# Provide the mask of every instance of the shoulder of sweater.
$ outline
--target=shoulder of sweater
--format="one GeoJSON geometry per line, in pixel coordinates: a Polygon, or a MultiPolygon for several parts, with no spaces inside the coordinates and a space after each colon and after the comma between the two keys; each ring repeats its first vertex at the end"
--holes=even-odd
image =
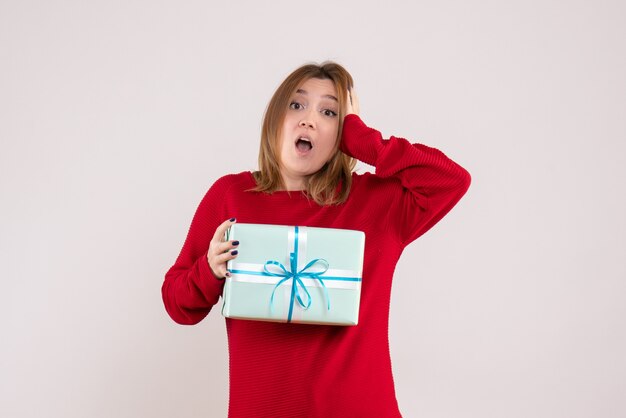
{"type": "Polygon", "coordinates": [[[361,173],[352,172],[352,189],[362,189],[370,191],[380,188],[389,188],[391,184],[394,189],[400,183],[394,178],[383,178],[372,172],[365,171],[361,173]]]}
{"type": "Polygon", "coordinates": [[[227,174],[217,179],[215,183],[221,183],[230,185],[234,184],[245,183],[249,183],[251,173],[248,171],[242,171],[244,172],[227,174]]]}
{"type": "Polygon", "coordinates": [[[216,180],[210,188],[208,192],[215,191],[220,193],[224,193],[230,190],[235,189],[247,189],[255,186],[251,183],[251,172],[246,171],[235,174],[228,174],[221,177],[216,180]]]}
{"type": "Polygon", "coordinates": [[[379,176],[372,172],[367,171],[359,172],[354,171],[353,170],[352,175],[353,182],[362,182],[373,181],[382,180],[379,176]]]}

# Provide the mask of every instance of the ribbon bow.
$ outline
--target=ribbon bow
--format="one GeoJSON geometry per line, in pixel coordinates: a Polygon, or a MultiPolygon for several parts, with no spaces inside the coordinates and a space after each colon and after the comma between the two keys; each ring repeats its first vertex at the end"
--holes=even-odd
{"type": "Polygon", "coordinates": [[[298,248],[298,228],[296,225],[295,230],[294,251],[290,253],[290,271],[288,271],[282,263],[274,260],[267,261],[263,268],[266,274],[279,277],[284,277],[275,286],[272,292],[270,303],[270,309],[273,309],[273,302],[275,293],[278,287],[287,280],[292,280],[292,286],[289,310],[287,322],[291,321],[293,311],[293,307],[295,300],[306,310],[310,307],[312,299],[310,294],[300,278],[312,278],[318,280],[323,288],[328,310],[330,310],[330,301],[327,289],[322,278],[320,276],[326,272],[329,268],[329,263],[324,259],[315,259],[311,261],[299,271],[297,269],[298,262],[297,258],[298,248]],[[322,271],[307,272],[308,269],[319,262],[324,267],[322,271]],[[283,272],[272,272],[267,268],[272,265],[278,266],[283,272]],[[307,298],[307,303],[304,302],[299,289],[303,290],[307,298]]]}

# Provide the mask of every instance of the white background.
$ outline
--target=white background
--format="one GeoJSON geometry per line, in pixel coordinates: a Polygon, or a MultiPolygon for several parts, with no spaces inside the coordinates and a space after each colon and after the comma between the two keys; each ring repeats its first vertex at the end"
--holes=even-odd
{"type": "Polygon", "coordinates": [[[390,343],[399,405],[405,417],[610,418],[626,417],[626,221],[626,7],[622,1],[384,1],[378,6],[362,1],[88,1],[0,1],[0,417],[225,417],[228,399],[227,350],[224,320],[216,308],[199,326],[177,326],[166,314],[159,294],[164,275],[180,251],[195,209],[209,186],[221,175],[255,169],[263,110],[277,86],[290,71],[309,61],[337,60],[354,75],[364,121],[387,136],[396,135],[439,148],[470,171],[474,180],[468,194],[440,224],[406,249],[395,274],[390,321],[390,343]]]}

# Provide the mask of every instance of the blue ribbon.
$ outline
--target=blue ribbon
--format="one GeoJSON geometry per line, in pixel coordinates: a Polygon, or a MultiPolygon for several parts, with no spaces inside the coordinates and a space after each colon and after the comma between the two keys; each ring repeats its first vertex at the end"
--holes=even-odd
{"type": "Polygon", "coordinates": [[[323,280],[320,276],[328,270],[329,264],[325,259],[315,259],[309,262],[305,267],[298,271],[298,257],[299,229],[295,225],[294,251],[290,253],[290,271],[287,270],[282,263],[274,260],[267,261],[263,268],[266,274],[278,277],[284,277],[275,286],[272,292],[270,303],[270,309],[272,309],[275,292],[279,286],[287,280],[292,279],[292,288],[287,322],[291,322],[293,311],[293,307],[296,300],[305,310],[310,308],[311,302],[311,295],[300,278],[313,278],[319,281],[323,288],[327,303],[328,310],[330,310],[330,300],[326,286],[323,280]],[[318,263],[324,264],[324,270],[313,272],[305,272],[311,267],[318,263]],[[267,269],[271,265],[276,265],[283,271],[279,273],[272,272],[267,269]],[[304,302],[300,293],[299,288],[303,290],[307,297],[307,303],[304,302]]]}

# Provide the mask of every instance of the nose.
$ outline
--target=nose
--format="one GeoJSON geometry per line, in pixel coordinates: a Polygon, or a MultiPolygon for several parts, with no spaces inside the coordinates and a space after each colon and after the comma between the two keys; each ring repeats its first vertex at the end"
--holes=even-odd
{"type": "Polygon", "coordinates": [[[301,115],[301,119],[299,123],[299,126],[303,127],[314,128],[315,127],[314,116],[315,111],[314,110],[310,110],[305,112],[301,115]]]}

